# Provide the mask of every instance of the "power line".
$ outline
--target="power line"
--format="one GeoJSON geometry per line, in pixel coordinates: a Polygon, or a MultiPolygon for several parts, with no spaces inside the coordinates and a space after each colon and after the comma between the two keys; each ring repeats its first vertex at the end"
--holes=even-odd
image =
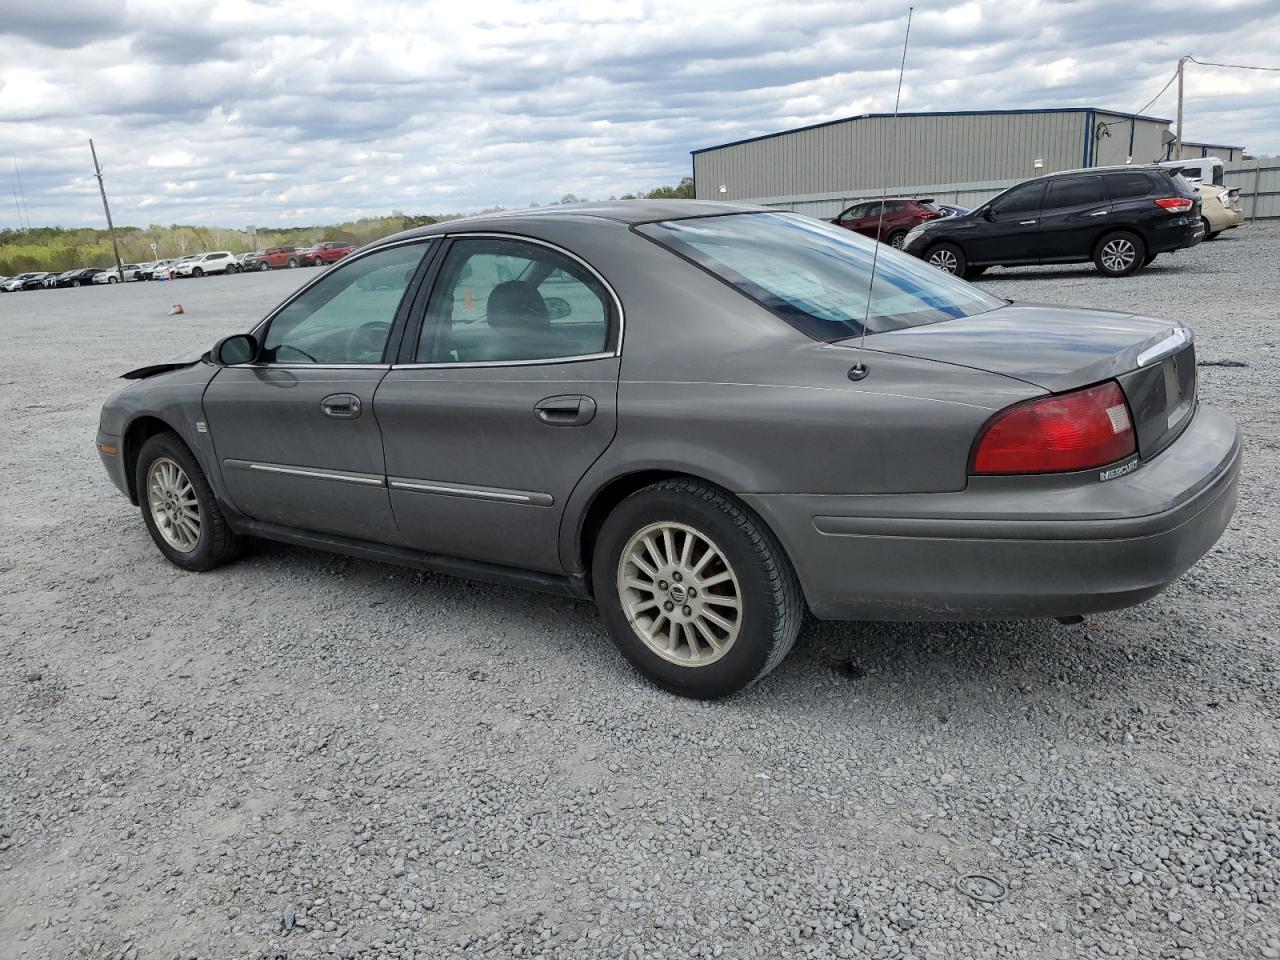
{"type": "Polygon", "coordinates": [[[1201,61],[1189,55],[1186,60],[1202,65],[1238,69],[1242,69],[1275,72],[1280,72],[1280,67],[1266,66],[1231,64],[1213,62],[1201,61]]]}
{"type": "Polygon", "coordinates": [[[1155,96],[1140,108],[1133,113],[1137,114],[1141,114],[1146,110],[1167,91],[1177,77],[1178,71],[1175,69],[1174,73],[1172,74],[1167,82],[1155,96]]]}

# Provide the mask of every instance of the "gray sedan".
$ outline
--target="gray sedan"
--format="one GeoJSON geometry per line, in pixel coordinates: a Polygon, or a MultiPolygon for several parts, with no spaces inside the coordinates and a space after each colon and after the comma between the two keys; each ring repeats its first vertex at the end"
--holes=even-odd
{"type": "Polygon", "coordinates": [[[304,286],[247,333],[228,336],[203,355],[140,368],[103,408],[97,446],[111,479],[136,505],[162,554],[184,570],[205,571],[234,559],[246,538],[259,537],[596,600],[609,634],[630,663],[662,687],[697,698],[727,695],[767,675],[790,650],[806,609],[821,619],[1069,618],[1146,601],[1196,562],[1216,542],[1234,510],[1240,452],[1233,420],[1198,401],[1192,332],[1168,321],[1109,312],[1009,303],[912,258],[811,218],[721,203],[633,201],[497,215],[419,228],[367,246],[304,286]]]}

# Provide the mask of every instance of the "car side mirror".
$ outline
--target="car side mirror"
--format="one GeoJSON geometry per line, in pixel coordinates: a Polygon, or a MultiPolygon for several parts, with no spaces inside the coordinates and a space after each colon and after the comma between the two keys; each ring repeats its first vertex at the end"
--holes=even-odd
{"type": "Polygon", "coordinates": [[[995,218],[993,211],[989,208],[985,208],[980,212],[983,219],[989,222],[994,222],[995,218]]]}
{"type": "Polygon", "coordinates": [[[557,320],[569,316],[572,311],[571,306],[568,301],[560,297],[553,296],[544,298],[544,302],[547,308],[549,316],[553,320],[557,320]]]}
{"type": "Polygon", "coordinates": [[[218,341],[211,350],[209,356],[211,362],[220,367],[224,367],[248,363],[257,357],[259,345],[255,338],[247,334],[239,334],[226,337],[218,341]]]}

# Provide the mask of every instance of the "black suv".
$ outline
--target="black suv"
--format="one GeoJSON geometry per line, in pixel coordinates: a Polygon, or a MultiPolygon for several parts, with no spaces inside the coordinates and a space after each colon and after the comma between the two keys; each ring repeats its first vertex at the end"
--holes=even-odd
{"type": "Polygon", "coordinates": [[[1009,266],[1093,261],[1100,273],[1110,276],[1128,276],[1151,262],[1158,254],[1192,246],[1204,239],[1198,192],[1174,170],[1147,164],[1064,171],[1017,184],[967,214],[926,222],[909,231],[901,249],[951,273],[972,279],[992,265],[1009,266]]]}

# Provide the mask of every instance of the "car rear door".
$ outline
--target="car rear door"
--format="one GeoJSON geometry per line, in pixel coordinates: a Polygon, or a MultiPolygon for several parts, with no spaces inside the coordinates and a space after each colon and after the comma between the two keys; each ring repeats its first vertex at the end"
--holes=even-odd
{"type": "Polygon", "coordinates": [[[1040,250],[1040,260],[1044,263],[1078,261],[1091,257],[1095,240],[1105,231],[1111,208],[1111,204],[1103,187],[1102,177],[1097,175],[1067,177],[1049,181],[1041,211],[1037,244],[1040,250]]]}
{"type": "Polygon", "coordinates": [[[383,432],[389,491],[395,519],[408,545],[429,553],[549,573],[563,573],[557,549],[560,522],[571,491],[614,438],[622,315],[620,302],[596,272],[573,254],[540,242],[510,237],[456,237],[442,256],[420,329],[406,336],[400,359],[379,386],[373,406],[383,432]]]}
{"type": "Polygon", "coordinates": [[[261,521],[382,543],[400,543],[388,500],[382,433],[374,413],[374,394],[389,369],[388,345],[407,320],[409,292],[420,280],[431,243],[418,241],[376,249],[323,274],[277,311],[257,331],[262,348],[255,362],[220,369],[207,388],[203,399],[206,427],[212,439],[224,485],[236,510],[261,521]]]}
{"type": "Polygon", "coordinates": [[[981,218],[964,238],[964,253],[970,264],[1017,264],[1038,262],[1037,233],[1044,192],[1044,181],[1037,180],[1017,185],[994,199],[983,209],[981,218]]]}

